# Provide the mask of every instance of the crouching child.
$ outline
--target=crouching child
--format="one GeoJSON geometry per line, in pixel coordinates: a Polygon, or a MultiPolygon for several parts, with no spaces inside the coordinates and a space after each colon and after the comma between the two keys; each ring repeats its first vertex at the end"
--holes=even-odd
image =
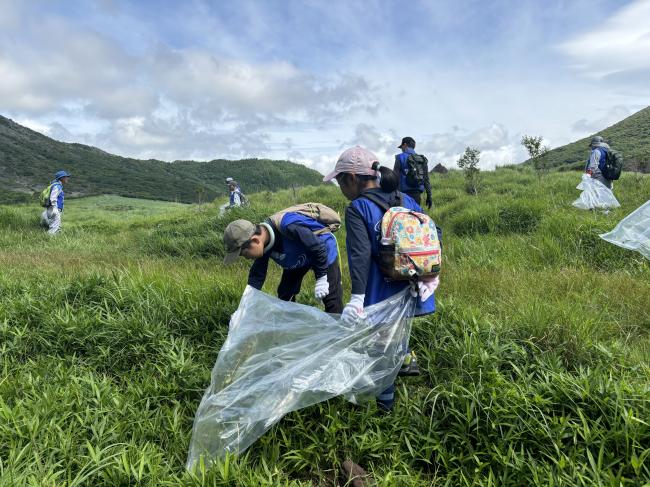
{"type": "Polygon", "coordinates": [[[255,261],[251,267],[248,278],[248,285],[258,289],[262,288],[266,278],[269,260],[275,261],[284,270],[277,290],[278,298],[285,301],[294,301],[299,293],[304,276],[312,269],[316,280],[314,292],[315,298],[323,301],[326,313],[341,313],[343,309],[343,293],[336,238],[333,234],[340,226],[340,219],[337,213],[324,205],[316,203],[307,203],[289,208],[273,215],[260,224],[255,224],[247,220],[235,220],[226,227],[224,234],[224,242],[227,253],[224,260],[224,264],[231,264],[240,256],[255,261]]]}

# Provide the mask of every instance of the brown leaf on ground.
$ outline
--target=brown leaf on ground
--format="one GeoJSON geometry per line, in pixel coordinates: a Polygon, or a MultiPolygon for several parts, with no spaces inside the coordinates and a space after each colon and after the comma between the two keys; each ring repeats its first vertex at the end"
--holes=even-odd
{"type": "Polygon", "coordinates": [[[352,487],[369,487],[373,485],[372,478],[363,468],[350,460],[343,461],[341,468],[347,482],[351,482],[348,484],[352,487]]]}

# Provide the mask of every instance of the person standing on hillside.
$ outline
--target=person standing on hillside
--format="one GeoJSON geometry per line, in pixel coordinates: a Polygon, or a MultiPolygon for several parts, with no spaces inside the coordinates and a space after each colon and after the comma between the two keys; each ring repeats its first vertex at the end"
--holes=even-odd
{"type": "Polygon", "coordinates": [[[614,186],[612,180],[606,178],[603,174],[600,165],[606,161],[608,151],[610,151],[610,146],[605,142],[601,136],[594,136],[591,140],[589,147],[590,149],[590,156],[586,163],[585,172],[590,175],[592,179],[596,179],[610,189],[614,186]]]}
{"type": "MultiPolygon", "coordinates": [[[[273,215],[258,225],[243,219],[232,221],[226,228],[224,234],[224,242],[227,253],[224,260],[225,265],[233,263],[239,256],[254,261],[248,275],[248,284],[258,290],[262,288],[266,278],[269,260],[273,260],[284,270],[277,290],[278,297],[285,301],[294,301],[300,291],[303,278],[312,269],[316,279],[314,293],[315,298],[323,301],[326,313],[341,313],[343,306],[343,294],[341,273],[338,260],[338,249],[336,238],[325,224],[300,212],[286,210],[273,215]]],[[[331,209],[326,209],[335,214],[340,226],[340,218],[331,209]]]]}
{"type": "Polygon", "coordinates": [[[232,178],[229,177],[225,179],[228,186],[229,194],[229,204],[224,208],[230,208],[244,206],[246,205],[247,200],[241,189],[240,185],[232,178]]]}
{"type": "Polygon", "coordinates": [[[228,208],[238,207],[242,206],[242,198],[241,191],[236,183],[234,181],[229,184],[228,190],[229,188],[229,203],[228,208]]]}
{"type": "Polygon", "coordinates": [[[48,228],[48,234],[53,235],[59,232],[61,223],[61,214],[64,208],[64,196],[63,185],[66,184],[70,176],[66,171],[61,170],[55,174],[55,178],[47,188],[41,193],[42,205],[46,208],[41,215],[41,223],[48,228]]]}
{"type": "Polygon", "coordinates": [[[428,167],[428,161],[426,157],[415,152],[416,141],[410,137],[404,137],[398,148],[402,150],[402,153],[395,156],[394,172],[399,175],[399,190],[413,198],[418,205],[421,205],[421,194],[426,191],[426,205],[429,210],[432,205],[432,198],[428,167]]]}
{"type": "MultiPolygon", "coordinates": [[[[402,291],[410,286],[410,282],[390,280],[383,274],[379,263],[380,259],[381,223],[387,208],[399,206],[422,213],[422,209],[414,199],[398,190],[400,176],[389,168],[381,166],[376,156],[367,149],[357,146],[343,152],[336,163],[334,170],[322,180],[326,182],[336,179],[343,194],[350,202],[345,212],[346,242],[351,282],[351,299],[344,309],[341,318],[346,321],[354,321],[364,316],[364,308],[378,303],[402,291]]],[[[434,292],[439,284],[438,276],[418,281],[417,294],[418,303],[415,312],[415,316],[421,316],[435,312],[435,301],[434,292]]],[[[377,406],[383,410],[389,411],[393,408],[396,388],[392,385],[377,397],[377,406]]],[[[419,375],[419,369],[414,355],[408,351],[398,375],[406,376],[419,375]]],[[[441,239],[441,232],[438,228],[438,238],[441,239]]]]}

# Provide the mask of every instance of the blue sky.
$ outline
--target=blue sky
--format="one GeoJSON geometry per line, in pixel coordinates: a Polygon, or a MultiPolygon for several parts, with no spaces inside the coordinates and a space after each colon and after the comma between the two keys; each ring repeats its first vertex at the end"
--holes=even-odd
{"type": "Polygon", "coordinates": [[[345,146],[358,143],[372,149],[388,164],[402,135],[413,136],[430,160],[452,166],[467,144],[482,149],[482,166],[488,168],[525,159],[519,143],[522,134],[543,135],[550,146],[557,146],[592,133],[648,105],[650,90],[650,0],[615,1],[589,0],[535,2],[531,1],[250,1],[38,1],[0,0],[0,113],[58,139],[91,144],[120,155],[168,160],[256,157],[287,158],[327,172],[345,146]]]}

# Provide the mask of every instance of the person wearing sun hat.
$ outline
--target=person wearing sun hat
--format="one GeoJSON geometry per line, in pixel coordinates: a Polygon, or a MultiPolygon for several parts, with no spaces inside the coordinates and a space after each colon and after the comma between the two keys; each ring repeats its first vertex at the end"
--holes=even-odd
{"type": "MultiPolygon", "coordinates": [[[[343,195],[351,202],[345,212],[346,244],[352,289],[350,302],[343,308],[342,319],[348,321],[354,321],[364,316],[364,307],[378,303],[403,290],[409,286],[408,282],[387,280],[381,271],[378,263],[381,220],[385,212],[374,200],[383,202],[385,207],[401,206],[423,213],[422,208],[409,196],[398,191],[399,177],[393,170],[380,164],[376,155],[363,147],[357,146],[346,150],[340,156],[333,171],[323,178],[326,182],[336,179],[343,195]]],[[[430,314],[435,311],[435,301],[434,292],[437,285],[437,280],[421,282],[415,316],[430,314]]],[[[383,410],[392,410],[394,402],[394,385],[392,385],[377,398],[377,404],[383,410]]],[[[419,375],[419,370],[414,356],[408,353],[399,375],[419,375]]]]}
{"type": "Polygon", "coordinates": [[[66,184],[70,176],[68,172],[61,170],[54,175],[54,179],[46,189],[43,196],[44,200],[43,205],[45,208],[41,215],[41,224],[48,229],[48,234],[53,235],[59,233],[61,222],[61,214],[64,208],[64,196],[63,185],[66,184]]]}
{"type": "Polygon", "coordinates": [[[283,270],[277,293],[279,298],[286,301],[295,301],[300,291],[303,278],[310,270],[314,272],[315,280],[314,296],[323,302],[326,313],[341,313],[343,306],[343,293],[336,238],[331,232],[322,232],[326,227],[317,220],[296,212],[286,212],[277,220],[271,217],[258,225],[243,219],[232,221],[226,228],[224,234],[224,244],[226,252],[224,264],[232,264],[240,256],[254,261],[249,271],[248,285],[261,290],[266,278],[269,260],[275,261],[283,270]]]}

